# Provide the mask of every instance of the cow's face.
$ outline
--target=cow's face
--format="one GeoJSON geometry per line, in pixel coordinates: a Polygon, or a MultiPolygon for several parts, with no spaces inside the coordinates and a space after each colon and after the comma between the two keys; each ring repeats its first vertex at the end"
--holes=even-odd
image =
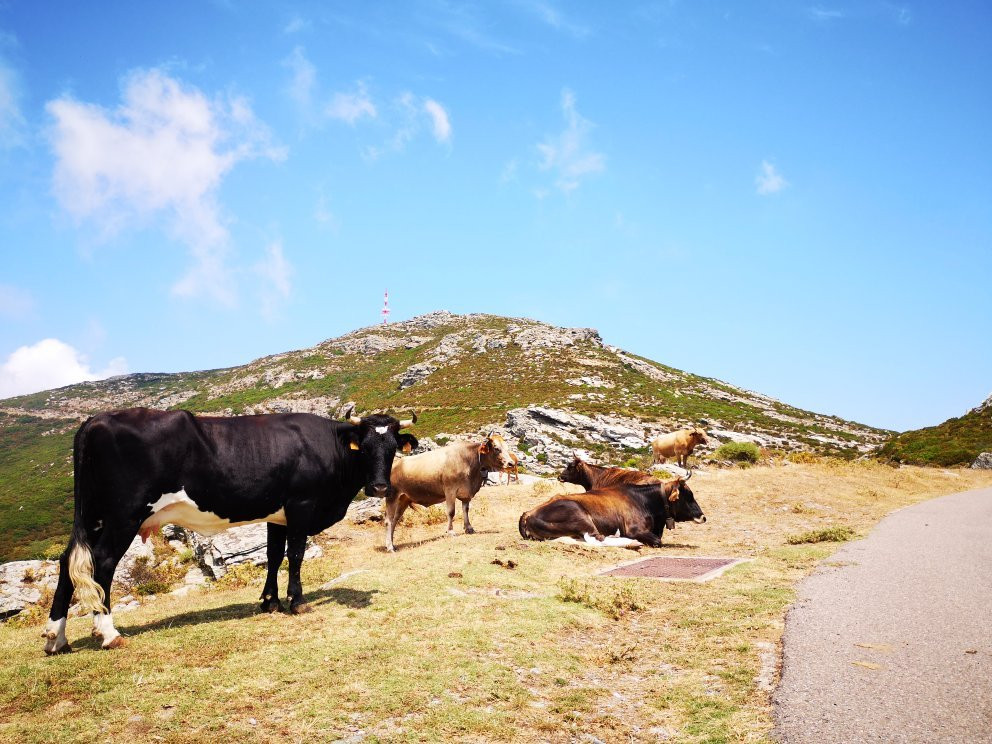
{"type": "Polygon", "coordinates": [[[679,479],[670,492],[669,501],[669,512],[676,522],[693,521],[700,524],[706,522],[706,518],[695,499],[694,495],[684,479],[679,479]]]}
{"type": "Polygon", "coordinates": [[[583,462],[577,455],[573,460],[561,473],[558,477],[559,481],[576,484],[586,488],[590,485],[586,477],[583,467],[583,462]]]}
{"type": "Polygon", "coordinates": [[[479,449],[481,461],[487,464],[488,469],[496,471],[502,471],[505,467],[513,462],[512,455],[508,445],[501,435],[493,433],[488,436],[479,449]]]}
{"type": "Polygon", "coordinates": [[[391,416],[380,414],[376,414],[360,419],[359,423],[354,423],[357,419],[350,419],[355,427],[344,432],[348,448],[360,458],[362,470],[365,476],[365,492],[367,496],[386,497],[390,487],[390,474],[396,451],[410,452],[418,446],[417,438],[408,433],[401,433],[401,422],[391,416]]]}
{"type": "Polygon", "coordinates": [[[708,440],[704,431],[700,428],[696,428],[691,431],[690,438],[693,446],[700,444],[708,444],[708,440]]]}

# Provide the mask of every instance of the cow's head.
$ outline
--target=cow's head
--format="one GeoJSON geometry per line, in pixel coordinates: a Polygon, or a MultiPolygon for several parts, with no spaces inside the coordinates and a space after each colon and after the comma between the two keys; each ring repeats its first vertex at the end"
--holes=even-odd
{"type": "Polygon", "coordinates": [[[505,467],[513,462],[511,453],[508,445],[502,436],[496,433],[490,433],[486,439],[479,447],[479,454],[480,462],[484,468],[494,471],[502,471],[505,467]]]}
{"type": "Polygon", "coordinates": [[[687,482],[691,476],[691,470],[689,476],[685,478],[679,478],[666,484],[663,491],[667,493],[667,512],[670,518],[677,522],[684,522],[691,521],[702,524],[706,522],[706,518],[695,499],[694,495],[687,482]]]}
{"type": "Polygon", "coordinates": [[[401,429],[411,426],[417,421],[416,413],[409,419],[400,421],[386,414],[375,414],[362,418],[351,416],[350,408],[345,417],[354,427],[340,431],[344,445],[360,458],[361,468],[365,478],[365,491],[368,496],[386,497],[389,491],[391,467],[397,450],[409,453],[419,445],[417,439],[409,433],[401,433],[401,429]]]}
{"type": "Polygon", "coordinates": [[[707,444],[709,443],[704,430],[697,427],[690,430],[690,440],[693,447],[699,444],[707,444]]]}
{"type": "Polygon", "coordinates": [[[584,461],[575,454],[574,459],[558,476],[558,480],[562,482],[572,483],[588,489],[592,486],[586,470],[584,461]]]}

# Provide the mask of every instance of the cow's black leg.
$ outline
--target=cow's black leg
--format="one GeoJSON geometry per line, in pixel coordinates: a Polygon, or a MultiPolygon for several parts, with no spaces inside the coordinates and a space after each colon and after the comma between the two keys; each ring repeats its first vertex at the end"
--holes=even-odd
{"type": "Polygon", "coordinates": [[[635,531],[636,532],[628,532],[625,536],[640,542],[651,547],[661,547],[661,537],[646,529],[635,531]]]}
{"type": "MultiPolygon", "coordinates": [[[[104,605],[109,610],[111,606],[111,585],[117,565],[138,533],[140,521],[133,520],[123,524],[110,525],[102,530],[101,536],[93,550],[94,580],[104,589],[104,605]]],[[[93,635],[102,638],[101,646],[105,649],[113,649],[125,645],[125,640],[114,627],[112,613],[94,613],[94,622],[93,635]]]]}
{"type": "Polygon", "coordinates": [[[300,575],[306,544],[307,537],[305,533],[288,532],[289,583],[288,590],[288,596],[290,604],[290,613],[295,614],[300,614],[310,611],[310,606],[303,602],[303,594],[300,575]]]}
{"type": "Polygon", "coordinates": [[[469,515],[470,499],[462,500],[463,524],[465,534],[474,534],[474,529],[471,525],[469,519],[469,515]]]}
{"type": "Polygon", "coordinates": [[[287,530],[285,526],[271,523],[267,523],[267,578],[260,598],[262,602],[261,607],[262,612],[276,612],[284,609],[279,600],[277,579],[279,569],[285,555],[287,536],[287,530]]]}
{"type": "Polygon", "coordinates": [[[66,622],[68,609],[70,605],[74,587],[69,574],[68,561],[72,543],[67,548],[60,558],[59,577],[51,608],[48,622],[42,636],[46,639],[45,648],[45,653],[49,655],[61,653],[70,653],[72,649],[69,645],[65,635],[66,622]]]}

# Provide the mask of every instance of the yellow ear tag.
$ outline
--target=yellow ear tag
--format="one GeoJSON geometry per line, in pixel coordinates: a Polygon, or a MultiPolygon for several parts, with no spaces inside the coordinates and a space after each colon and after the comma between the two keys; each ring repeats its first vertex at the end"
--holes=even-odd
{"type": "Polygon", "coordinates": [[[406,454],[412,451],[412,445],[408,442],[406,442],[402,447],[402,452],[406,454]]]}
{"type": "Polygon", "coordinates": [[[360,445],[356,442],[351,440],[350,445],[350,449],[355,451],[360,450],[360,445]]]}

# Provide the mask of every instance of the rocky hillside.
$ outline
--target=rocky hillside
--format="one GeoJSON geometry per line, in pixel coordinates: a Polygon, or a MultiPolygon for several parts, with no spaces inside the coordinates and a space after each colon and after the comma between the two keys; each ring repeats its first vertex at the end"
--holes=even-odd
{"type": "Polygon", "coordinates": [[[972,464],[982,452],[992,452],[992,394],[983,403],[960,417],[950,419],[936,426],[905,432],[896,436],[883,447],[880,454],[899,462],[944,466],[972,464]]]}
{"type": "Polygon", "coordinates": [[[50,554],[65,541],[72,514],[71,443],[78,422],[96,411],[141,406],[227,415],[302,410],[328,416],[338,416],[349,401],[357,401],[359,410],[418,411],[417,433],[427,448],[458,435],[498,428],[519,447],[525,467],[534,473],[549,472],[579,448],[611,464],[646,455],[652,435],[688,425],[700,425],[710,432],[714,447],[722,441],[753,441],[768,448],[853,456],[871,450],[887,439],[889,433],[829,416],[812,413],[714,379],[697,376],[637,356],[603,342],[596,330],[559,328],[532,320],[475,314],[459,316],[441,310],[403,322],[367,327],[310,348],[268,356],[236,368],[177,374],[136,374],[0,401],[0,561],[50,554]]]}

